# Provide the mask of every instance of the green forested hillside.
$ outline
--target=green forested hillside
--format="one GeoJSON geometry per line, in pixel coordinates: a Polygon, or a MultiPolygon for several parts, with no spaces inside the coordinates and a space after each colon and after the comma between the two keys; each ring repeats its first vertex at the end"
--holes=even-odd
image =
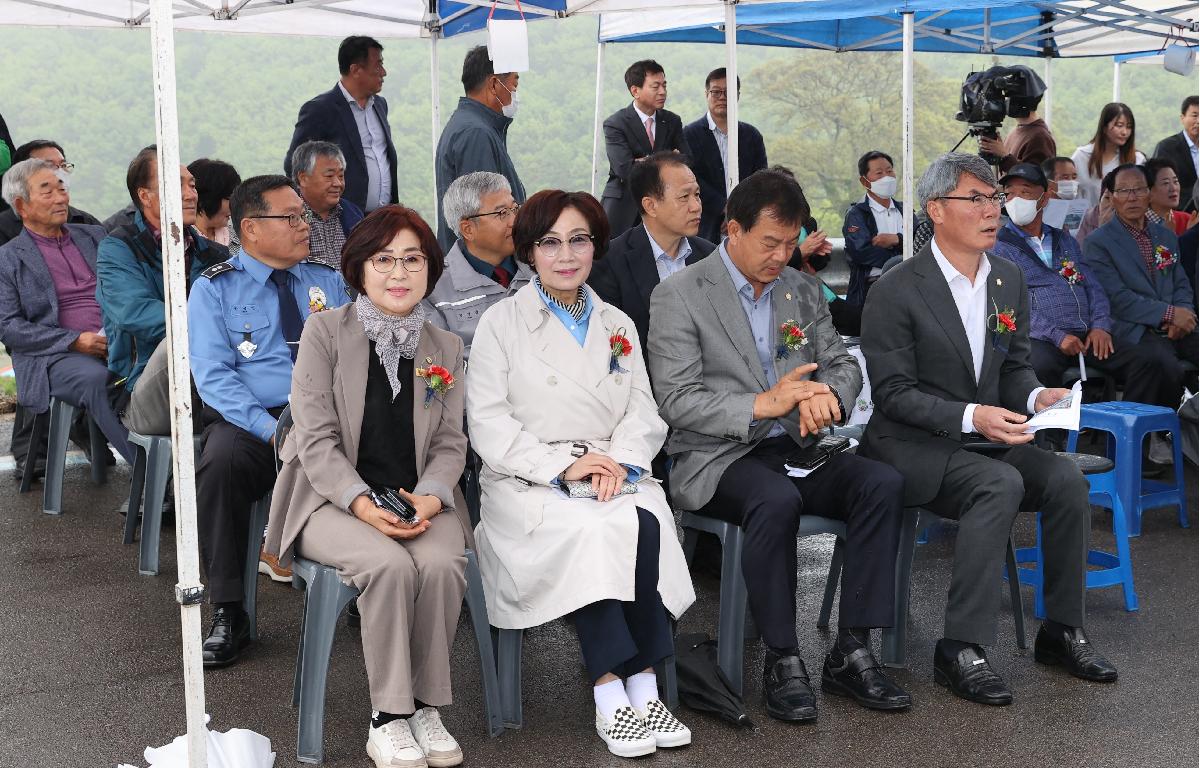
{"type": "MultiPolygon", "coordinates": [[[[63,143],[75,164],[73,202],[103,218],[127,202],[123,171],[136,150],[154,140],[149,38],[145,31],[30,30],[5,28],[0,46],[0,108],[17,142],[47,136],[63,143]]],[[[771,162],[793,166],[826,227],[838,230],[845,205],[860,194],[853,160],[869,147],[899,152],[900,66],[899,54],[847,54],[745,47],[741,49],[743,117],[763,129],[771,162]]],[[[280,171],[300,103],[336,82],[336,39],[182,34],[177,35],[181,148],[185,162],[204,155],[228,160],[245,176],[280,171]]],[[[521,77],[521,111],[510,131],[510,148],[527,189],[553,186],[587,189],[591,167],[596,43],[594,18],[530,24],[532,71],[521,77]]],[[[401,199],[428,214],[432,207],[430,84],[427,40],[385,40],[386,84],[394,137],[401,159],[399,189],[401,199]]],[[[610,45],[606,51],[605,110],[611,112],[626,102],[621,76],[629,61],[656,57],[668,71],[670,108],[689,121],[703,114],[703,77],[712,68],[724,64],[724,49],[710,44],[610,45]]],[[[996,63],[992,56],[930,54],[917,56],[916,145],[918,166],[954,145],[966,126],[953,120],[963,76],[996,63]]],[[[1052,127],[1065,154],[1090,138],[1100,108],[1111,99],[1111,59],[1055,61],[1052,127]]],[[[1124,67],[1122,97],[1136,112],[1138,146],[1149,153],[1160,138],[1178,129],[1178,104],[1197,82],[1148,65],[1124,67]]],[[[444,41],[440,47],[443,122],[461,93],[459,70],[465,49],[483,41],[480,33],[444,41]]]]}

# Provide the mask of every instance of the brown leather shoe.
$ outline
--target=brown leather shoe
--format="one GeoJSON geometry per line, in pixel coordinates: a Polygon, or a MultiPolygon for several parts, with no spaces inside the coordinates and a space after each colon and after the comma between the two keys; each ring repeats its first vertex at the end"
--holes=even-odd
{"type": "Polygon", "coordinates": [[[258,572],[269,577],[273,581],[281,583],[291,583],[292,579],[292,570],[281,566],[277,556],[264,550],[260,554],[260,558],[258,566],[258,572]]]}

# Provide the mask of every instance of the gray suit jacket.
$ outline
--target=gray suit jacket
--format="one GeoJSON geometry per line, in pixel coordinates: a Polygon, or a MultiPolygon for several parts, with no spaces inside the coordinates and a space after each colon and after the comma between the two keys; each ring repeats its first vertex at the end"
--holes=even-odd
{"type": "MultiPolygon", "coordinates": [[[[674,458],[669,482],[673,501],[681,510],[698,510],[711,499],[724,472],[766,437],[773,423],[766,419],[752,424],[754,397],[770,388],[758,358],[748,319],[719,251],[661,282],[652,293],[648,343],[651,380],[662,418],[672,427],[665,450],[674,458]]],[[[815,361],[820,367],[811,378],[829,385],[846,405],[854,404],[863,383],[858,363],[846,350],[834,326],[817,280],[791,268],[785,268],[772,292],[773,326],[792,320],[807,328],[808,344],[774,363],[776,374],[780,376],[798,366],[815,361]]],[[[795,410],[778,420],[798,446],[813,440],[799,437],[799,411],[795,410]]]]}
{"type": "MultiPolygon", "coordinates": [[[[58,323],[58,305],[55,287],[44,258],[27,231],[23,230],[19,235],[0,247],[0,341],[11,350],[19,403],[35,413],[43,413],[49,406],[50,393],[48,367],[70,353],[69,347],[80,335],[78,331],[61,328],[58,323]]],[[[100,226],[67,224],[66,228],[91,269],[95,274],[97,246],[106,234],[100,226]]]]}
{"type": "Polygon", "coordinates": [[[969,343],[950,289],[928,245],[914,258],[885,273],[867,295],[862,322],[862,347],[871,381],[874,410],[859,453],[891,464],[905,476],[905,506],[918,506],[936,497],[951,453],[962,448],[962,417],[968,403],[1003,407],[1024,414],[1029,394],[1040,385],[1029,362],[1030,297],[1020,268],[1003,258],[991,256],[986,299],[989,307],[1015,310],[1017,331],[1000,334],[988,331],[979,381],[975,377],[969,343]]]}
{"type": "MultiPolygon", "coordinates": [[[[1190,283],[1181,264],[1150,273],[1138,250],[1137,243],[1123,224],[1115,217],[1089,235],[1084,244],[1085,262],[1107,294],[1110,304],[1113,336],[1119,343],[1136,344],[1147,330],[1159,328],[1168,305],[1181,306],[1195,311],[1195,302],[1190,283]]],[[[1147,223],[1148,231],[1153,247],[1162,246],[1172,253],[1178,262],[1180,258],[1178,239],[1172,231],[1160,225],[1147,223]]]]}

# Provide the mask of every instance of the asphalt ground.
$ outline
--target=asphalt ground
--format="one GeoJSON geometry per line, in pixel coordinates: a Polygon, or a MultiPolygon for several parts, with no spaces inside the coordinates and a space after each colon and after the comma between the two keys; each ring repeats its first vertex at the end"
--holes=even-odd
{"type": "MultiPolygon", "coordinates": [[[[995,588],[1003,591],[999,640],[989,657],[1016,694],[1013,707],[989,708],[959,700],[932,682],[932,652],[940,632],[954,545],[953,526],[940,528],[915,553],[907,668],[893,673],[916,700],[911,711],[893,714],[872,713],[849,701],[819,694],[820,719],[813,725],[790,725],[770,720],[761,700],[762,650],[751,643],[746,656],[747,710],[758,728],[740,731],[708,716],[680,709],[694,736],[692,746],[640,759],[639,764],[669,766],[1086,766],[1090,768],[1197,766],[1197,528],[1180,529],[1171,510],[1148,512],[1141,537],[1131,541],[1140,611],[1126,613],[1119,587],[1089,592],[1089,637],[1122,673],[1116,685],[1089,684],[1033,662],[1032,651],[1017,649],[1006,588],[997,573],[995,588]]],[[[179,609],[173,598],[176,562],[173,530],[164,530],[160,576],[139,576],[136,546],[122,547],[120,507],[128,491],[128,466],[111,468],[107,485],[93,486],[86,463],[76,461],[67,468],[62,517],[41,514],[41,486],[22,496],[10,471],[0,474],[0,768],[144,765],[142,749],[163,744],[185,731],[179,609]]],[[[454,705],[442,709],[444,721],[462,744],[467,766],[623,766],[629,762],[609,755],[593,731],[593,706],[572,629],[561,621],[527,632],[523,661],[524,727],[493,739],[486,734],[474,640],[465,612],[454,647],[454,705]]],[[[205,674],[206,704],[214,729],[248,728],[270,737],[281,767],[295,765],[296,713],[290,705],[302,594],[261,577],[259,588],[260,642],[237,665],[205,674]]],[[[326,766],[370,766],[364,747],[370,710],[359,635],[342,624],[337,633],[328,685],[325,738],[326,766]]],[[[815,678],[832,636],[814,627],[833,539],[821,537],[799,541],[799,629],[802,655],[815,678]]],[[[713,578],[697,577],[698,602],[683,618],[679,631],[716,631],[717,585],[713,578]]],[[[1109,512],[1095,511],[1092,546],[1113,550],[1109,512]]],[[[1033,543],[1033,517],[1023,514],[1014,530],[1018,545],[1033,543]]],[[[1030,643],[1037,629],[1029,587],[1023,596],[1030,643]]],[[[1196,471],[1188,465],[1190,514],[1196,520],[1196,471]]],[[[11,416],[0,420],[0,445],[6,445],[11,416]]]]}

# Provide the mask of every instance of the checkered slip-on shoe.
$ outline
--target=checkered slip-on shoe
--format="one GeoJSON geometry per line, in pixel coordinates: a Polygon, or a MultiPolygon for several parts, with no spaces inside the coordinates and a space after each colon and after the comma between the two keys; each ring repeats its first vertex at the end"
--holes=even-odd
{"type": "Polygon", "coordinates": [[[659,748],[667,748],[684,746],[691,743],[691,730],[673,715],[661,700],[655,699],[648,703],[645,710],[635,710],[646,730],[650,732],[659,748]]]}
{"type": "Polygon", "coordinates": [[[621,707],[615,712],[612,720],[607,719],[597,708],[596,713],[596,731],[612,754],[622,757],[636,757],[654,753],[656,749],[656,739],[646,728],[632,707],[621,707]]]}

